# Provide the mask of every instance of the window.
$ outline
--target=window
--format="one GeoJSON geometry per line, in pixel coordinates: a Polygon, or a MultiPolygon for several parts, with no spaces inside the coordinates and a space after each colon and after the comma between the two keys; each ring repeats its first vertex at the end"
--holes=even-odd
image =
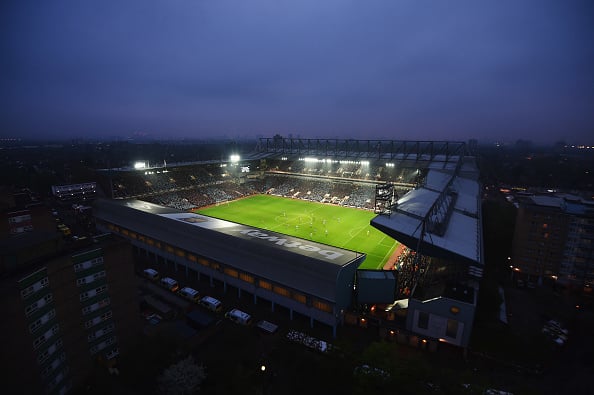
{"type": "Polygon", "coordinates": [[[326,312],[332,312],[332,308],[330,304],[317,300],[313,302],[313,307],[319,310],[326,312]]]}
{"type": "Polygon", "coordinates": [[[59,330],[59,325],[57,324],[51,328],[43,334],[35,339],[33,343],[33,348],[36,349],[40,347],[42,345],[50,338],[56,334],[59,330]]]}
{"type": "Polygon", "coordinates": [[[290,293],[286,288],[274,285],[276,286],[273,287],[273,291],[278,294],[286,297],[290,297],[290,293]]]}
{"type": "Polygon", "coordinates": [[[243,281],[253,284],[254,282],[254,277],[246,273],[240,273],[239,278],[243,281]]]}
{"type": "Polygon", "coordinates": [[[306,303],[306,299],[305,295],[299,293],[293,292],[293,299],[300,303],[304,304],[306,303]]]}
{"type": "Polygon", "coordinates": [[[237,278],[238,276],[238,271],[234,269],[229,268],[225,268],[224,271],[225,274],[231,277],[237,278]]]}
{"type": "Polygon", "coordinates": [[[112,323],[113,324],[109,324],[102,328],[88,335],[88,341],[90,342],[105,335],[114,331],[115,327],[116,326],[112,323]]]}
{"type": "Polygon", "coordinates": [[[423,329],[428,329],[429,318],[429,314],[425,312],[421,312],[420,310],[418,317],[418,322],[417,324],[418,328],[423,329]]]}
{"type": "Polygon", "coordinates": [[[29,329],[30,333],[34,333],[36,331],[42,326],[54,318],[55,318],[55,309],[52,309],[37,320],[29,325],[29,329]]]}
{"type": "Polygon", "coordinates": [[[116,342],[116,338],[117,337],[113,336],[109,338],[94,346],[90,348],[90,354],[94,354],[103,349],[115,343],[116,342]]]}
{"type": "Polygon", "coordinates": [[[111,318],[112,316],[112,312],[111,310],[99,316],[85,322],[85,328],[88,329],[98,324],[111,318]]]}
{"type": "Polygon", "coordinates": [[[79,263],[73,265],[74,271],[77,272],[91,268],[100,265],[104,263],[104,258],[102,257],[98,257],[85,262],[79,263]]]}
{"type": "Polygon", "coordinates": [[[34,313],[36,311],[52,301],[54,296],[50,293],[40,299],[29,305],[25,308],[25,315],[28,317],[34,313]]]}
{"type": "Polygon", "coordinates": [[[62,347],[63,343],[61,339],[58,339],[57,341],[46,350],[39,354],[38,359],[38,363],[42,364],[53,354],[59,349],[62,347]]]}
{"type": "Polygon", "coordinates": [[[87,299],[95,296],[107,291],[108,287],[108,285],[103,285],[101,286],[96,288],[92,290],[84,292],[80,294],[80,300],[83,301],[87,299]]]}
{"type": "Polygon", "coordinates": [[[105,269],[101,271],[82,278],[77,279],[77,286],[81,287],[80,286],[91,283],[105,277],[106,275],[105,269]]]}
{"type": "Polygon", "coordinates": [[[66,356],[64,352],[63,352],[59,355],[41,371],[41,377],[46,378],[52,371],[56,370],[59,366],[65,362],[66,356]]]}
{"type": "Polygon", "coordinates": [[[272,285],[271,283],[264,280],[259,280],[259,287],[269,290],[272,290],[272,285]]]}
{"type": "Polygon", "coordinates": [[[21,291],[21,297],[24,299],[43,288],[47,287],[49,285],[49,281],[48,277],[44,277],[39,281],[26,288],[21,291]]]}
{"type": "Polygon", "coordinates": [[[87,306],[82,309],[82,314],[85,315],[104,307],[108,306],[110,303],[110,299],[111,298],[107,297],[91,305],[87,306]]]}
{"type": "Polygon", "coordinates": [[[457,338],[458,330],[458,321],[454,320],[448,320],[447,323],[446,331],[445,335],[448,337],[453,338],[457,338]]]}

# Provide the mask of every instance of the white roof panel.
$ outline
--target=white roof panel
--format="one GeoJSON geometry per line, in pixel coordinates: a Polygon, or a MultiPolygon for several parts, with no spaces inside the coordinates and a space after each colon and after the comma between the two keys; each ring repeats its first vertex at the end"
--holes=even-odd
{"type": "MultiPolygon", "coordinates": [[[[482,264],[482,226],[480,216],[480,185],[475,174],[468,174],[471,178],[457,176],[449,187],[458,193],[458,197],[443,236],[427,232],[422,242],[481,264],[482,264]]],[[[398,236],[416,239],[421,238],[422,222],[435,202],[448,185],[451,175],[444,171],[430,170],[428,174],[426,186],[409,192],[399,199],[397,207],[390,216],[377,216],[372,220],[372,224],[384,229],[384,231],[391,229],[398,236]]],[[[472,169],[468,165],[465,170],[472,169]]]]}
{"type": "Polygon", "coordinates": [[[445,173],[440,171],[430,170],[427,175],[425,187],[439,191],[443,190],[452,177],[452,174],[445,173]]]}
{"type": "Polygon", "coordinates": [[[401,211],[418,216],[424,217],[439,196],[438,192],[423,188],[415,189],[410,191],[398,200],[398,210],[401,211]]]}

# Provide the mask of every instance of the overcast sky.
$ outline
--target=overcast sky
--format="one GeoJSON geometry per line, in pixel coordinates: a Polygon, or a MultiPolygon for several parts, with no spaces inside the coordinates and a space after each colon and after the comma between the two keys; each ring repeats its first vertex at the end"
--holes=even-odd
{"type": "Polygon", "coordinates": [[[5,0],[0,2],[0,137],[125,137],[141,133],[157,138],[192,138],[289,135],[305,137],[458,140],[476,138],[482,141],[528,139],[538,141],[594,144],[594,1],[590,0],[231,0],[149,0],[119,1],[5,0]]]}

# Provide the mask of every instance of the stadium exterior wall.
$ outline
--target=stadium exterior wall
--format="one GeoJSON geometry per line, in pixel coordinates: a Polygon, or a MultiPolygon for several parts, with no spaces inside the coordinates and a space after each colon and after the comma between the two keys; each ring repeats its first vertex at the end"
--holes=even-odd
{"type": "MultiPolygon", "coordinates": [[[[212,283],[216,280],[221,281],[226,289],[229,285],[254,295],[254,302],[261,298],[282,306],[288,308],[292,317],[293,311],[309,317],[312,325],[315,320],[331,326],[335,335],[337,326],[342,320],[342,312],[351,306],[354,275],[357,268],[366,255],[344,250],[343,262],[337,263],[324,262],[323,257],[315,258],[306,250],[279,251],[275,246],[262,245],[262,241],[230,236],[228,230],[238,224],[228,223],[227,234],[193,226],[134,208],[139,202],[101,201],[95,202],[95,212],[97,227],[104,231],[117,234],[126,239],[146,256],[160,257],[174,265],[176,270],[184,269],[188,277],[190,269],[208,277],[212,283]]],[[[167,208],[157,206],[155,210],[172,211],[167,208]]],[[[249,234],[265,234],[256,229],[249,234]]],[[[292,242],[301,239],[291,238],[292,242]]]]}

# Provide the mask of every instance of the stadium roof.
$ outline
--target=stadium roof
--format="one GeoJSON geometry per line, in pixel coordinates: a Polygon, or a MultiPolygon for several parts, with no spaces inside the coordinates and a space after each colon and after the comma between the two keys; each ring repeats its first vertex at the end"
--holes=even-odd
{"type": "Polygon", "coordinates": [[[193,213],[186,212],[138,200],[110,200],[100,199],[94,202],[95,216],[100,219],[142,234],[204,257],[236,268],[324,299],[330,301],[336,301],[336,282],[340,271],[348,266],[355,269],[365,258],[364,254],[273,232],[193,213]]]}
{"type": "Polygon", "coordinates": [[[466,160],[457,170],[455,174],[448,170],[438,170],[431,167],[427,175],[425,185],[417,189],[413,189],[399,199],[391,215],[380,215],[371,220],[371,225],[416,250],[421,238],[420,251],[425,255],[439,256],[448,259],[464,260],[471,264],[483,264],[480,186],[478,180],[478,168],[470,161],[466,160]],[[442,233],[432,232],[427,226],[427,222],[435,206],[446,191],[456,197],[451,200],[452,207],[448,208],[447,219],[443,220],[445,227],[442,233]]]}

